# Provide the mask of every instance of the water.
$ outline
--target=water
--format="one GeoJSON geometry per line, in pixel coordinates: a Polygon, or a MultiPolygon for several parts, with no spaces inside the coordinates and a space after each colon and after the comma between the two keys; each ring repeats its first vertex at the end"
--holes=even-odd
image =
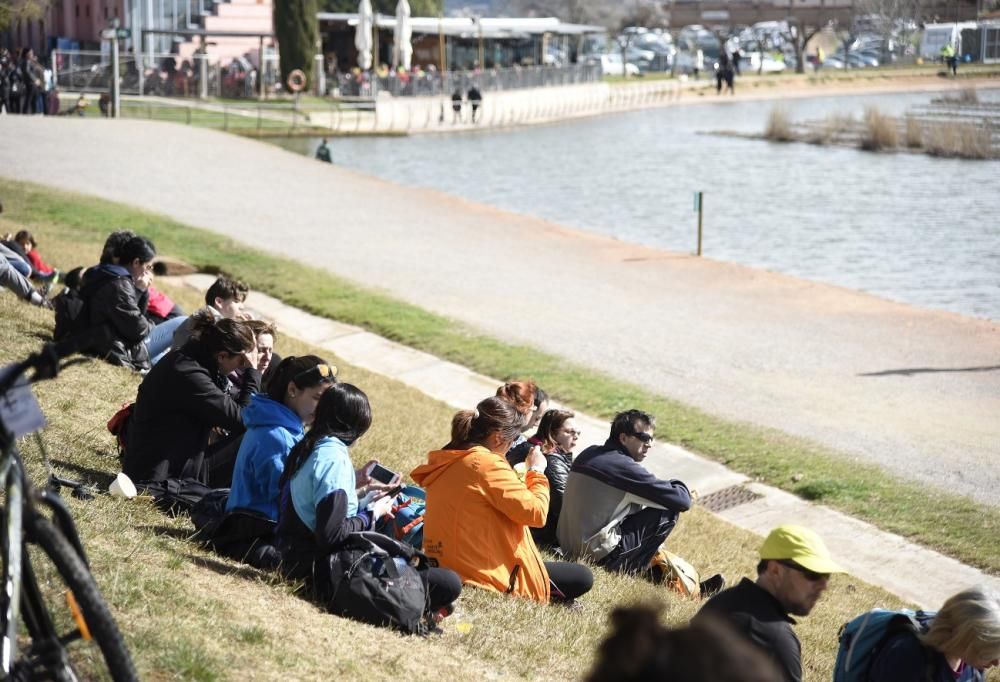
{"type": "MultiPolygon", "coordinates": [[[[774,144],[703,134],[718,129],[760,133],[775,103],[724,101],[710,104],[659,109],[526,129],[440,136],[339,139],[332,144],[335,163],[407,185],[432,188],[491,205],[642,244],[690,253],[696,247],[696,215],[693,211],[693,191],[705,191],[704,255],[846,287],[914,305],[1000,321],[1000,161],[981,162],[937,159],[922,155],[868,153],[842,148],[774,144]]],[[[892,115],[930,100],[928,93],[806,99],[781,103],[794,121],[820,119],[835,111],[858,116],[869,103],[892,115]]],[[[319,141],[295,138],[282,144],[311,155],[319,141]]],[[[985,91],[980,98],[998,99],[1000,91],[985,91]]]]}

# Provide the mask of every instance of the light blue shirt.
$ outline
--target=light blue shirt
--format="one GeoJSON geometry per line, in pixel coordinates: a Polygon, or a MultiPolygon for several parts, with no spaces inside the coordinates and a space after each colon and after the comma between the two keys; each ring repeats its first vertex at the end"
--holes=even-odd
{"type": "Polygon", "coordinates": [[[337,490],[342,490],[346,493],[348,502],[346,517],[356,516],[358,509],[358,500],[355,487],[356,477],[347,446],[337,438],[329,436],[319,440],[307,459],[291,479],[290,490],[293,507],[301,520],[313,532],[316,528],[316,510],[321,501],[337,490]]]}

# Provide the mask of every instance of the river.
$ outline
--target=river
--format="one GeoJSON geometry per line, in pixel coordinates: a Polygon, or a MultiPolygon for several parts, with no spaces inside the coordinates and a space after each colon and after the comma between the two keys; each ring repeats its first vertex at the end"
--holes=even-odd
{"type": "MultiPolygon", "coordinates": [[[[345,138],[332,141],[335,163],[406,185],[432,188],[479,202],[630,241],[687,253],[696,247],[696,215],[693,210],[693,192],[705,192],[703,255],[851,288],[917,306],[1000,321],[1000,162],[939,159],[917,154],[870,153],[844,148],[769,143],[705,134],[714,131],[761,132],[775,102],[721,100],[711,103],[660,108],[522,129],[396,138],[345,138]]],[[[834,111],[859,116],[869,104],[894,115],[932,98],[931,94],[865,95],[786,100],[778,104],[796,121],[822,118],[834,111]]],[[[312,155],[318,139],[281,139],[284,147],[312,155]]],[[[1000,91],[980,91],[980,98],[998,99],[1000,91]]]]}

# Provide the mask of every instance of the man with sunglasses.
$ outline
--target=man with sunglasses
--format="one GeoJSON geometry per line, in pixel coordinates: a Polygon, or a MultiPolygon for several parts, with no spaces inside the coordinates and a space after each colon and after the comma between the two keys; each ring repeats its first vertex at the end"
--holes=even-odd
{"type": "Polygon", "coordinates": [[[571,558],[585,557],[610,570],[628,573],[643,573],[649,570],[650,560],[673,529],[681,513],[690,509],[691,499],[687,486],[681,481],[659,479],[641,465],[654,441],[655,417],[634,409],[617,414],[612,423],[610,436],[605,444],[588,447],[575,459],[568,478],[557,533],[560,547],[571,558]]]}
{"type": "Polygon", "coordinates": [[[746,577],[737,585],[716,595],[702,607],[694,619],[713,618],[730,623],[736,631],[771,656],[781,669],[786,682],[800,682],[802,678],[801,647],[793,628],[796,622],[791,616],[805,616],[810,613],[827,587],[830,574],[845,572],[832,559],[822,539],[813,531],[797,525],[784,525],[772,530],[761,547],[756,583],[746,577]]]}

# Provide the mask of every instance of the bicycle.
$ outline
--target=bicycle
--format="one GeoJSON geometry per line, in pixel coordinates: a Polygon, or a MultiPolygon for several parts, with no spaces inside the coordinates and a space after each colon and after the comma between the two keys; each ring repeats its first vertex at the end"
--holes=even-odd
{"type": "Polygon", "coordinates": [[[139,679],[116,623],[91,574],[87,558],[69,510],[59,494],[61,485],[70,485],[79,497],[84,486],[54,476],[41,436],[36,435],[50,478],[45,489],[35,489],[28,480],[16,440],[42,425],[41,413],[28,384],[55,377],[61,369],[83,360],[60,361],[93,340],[78,338],[47,346],[25,360],[0,370],[0,479],[6,494],[0,516],[3,591],[0,595],[0,672],[4,679],[70,682],[81,679],[69,657],[68,646],[87,641],[72,648],[78,659],[95,659],[98,652],[108,673],[115,682],[139,679]],[[50,582],[60,581],[66,604],[50,603],[50,582]],[[22,378],[28,370],[34,370],[30,380],[22,378]],[[37,570],[38,565],[52,570],[37,570]]]}

